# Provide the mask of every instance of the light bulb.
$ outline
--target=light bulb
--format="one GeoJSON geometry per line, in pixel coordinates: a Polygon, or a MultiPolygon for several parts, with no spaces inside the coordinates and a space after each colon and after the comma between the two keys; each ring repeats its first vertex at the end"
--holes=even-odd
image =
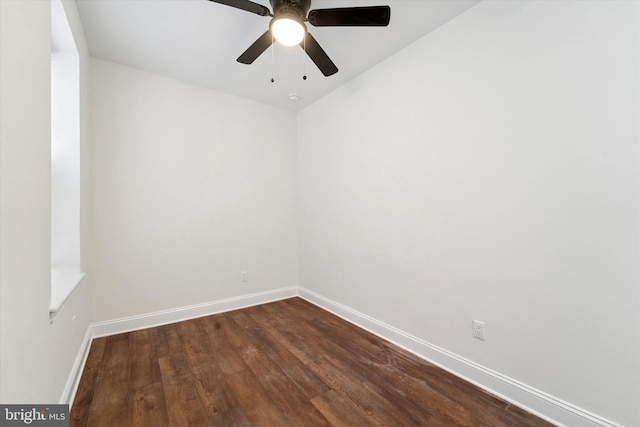
{"type": "Polygon", "coordinates": [[[305,29],[300,21],[290,18],[279,18],[274,20],[271,26],[271,30],[275,39],[280,43],[286,46],[293,46],[302,42],[305,34],[305,29]]]}

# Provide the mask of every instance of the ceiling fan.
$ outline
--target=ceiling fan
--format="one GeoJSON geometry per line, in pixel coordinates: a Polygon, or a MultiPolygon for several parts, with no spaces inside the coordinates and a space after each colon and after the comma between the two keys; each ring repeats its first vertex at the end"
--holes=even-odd
{"type": "Polygon", "coordinates": [[[287,46],[300,45],[324,75],[329,76],[334,74],[339,70],[312,35],[307,31],[305,21],[316,27],[329,26],[388,26],[390,19],[390,6],[351,7],[324,9],[316,9],[309,11],[311,0],[270,0],[273,14],[267,7],[248,0],[209,0],[215,2],[260,15],[272,17],[268,30],[261,36],[243,53],[236,60],[241,63],[251,64],[276,40],[287,46]]]}

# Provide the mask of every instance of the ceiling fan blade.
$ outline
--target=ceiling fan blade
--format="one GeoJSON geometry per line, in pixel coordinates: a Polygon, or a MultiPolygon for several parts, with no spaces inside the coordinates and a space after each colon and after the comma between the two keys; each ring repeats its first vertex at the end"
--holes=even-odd
{"type": "Polygon", "coordinates": [[[358,7],[340,8],[311,10],[308,15],[308,22],[312,25],[317,27],[324,26],[386,26],[389,24],[391,11],[389,6],[372,6],[370,7],[358,7]]]}
{"type": "Polygon", "coordinates": [[[304,41],[300,45],[306,52],[320,70],[326,77],[334,74],[339,70],[326,53],[311,34],[307,31],[304,41]]]}
{"type": "Polygon", "coordinates": [[[246,64],[250,64],[254,62],[273,42],[273,38],[270,31],[268,30],[261,36],[241,55],[237,59],[238,62],[246,64]]]}
{"type": "Polygon", "coordinates": [[[271,16],[270,10],[266,7],[248,0],[210,0],[210,1],[250,12],[257,14],[261,16],[271,16]]]}

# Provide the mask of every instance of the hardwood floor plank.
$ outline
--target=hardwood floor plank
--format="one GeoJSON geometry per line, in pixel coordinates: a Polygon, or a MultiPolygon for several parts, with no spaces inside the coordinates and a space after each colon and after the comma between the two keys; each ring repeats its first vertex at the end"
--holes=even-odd
{"type": "Polygon", "coordinates": [[[206,331],[199,322],[191,321],[186,322],[180,322],[176,324],[178,335],[182,341],[182,350],[187,357],[190,366],[197,366],[206,363],[210,363],[213,355],[211,350],[212,350],[208,339],[208,335],[206,331]]]}
{"type": "Polygon", "coordinates": [[[132,390],[131,397],[132,404],[131,427],[150,427],[154,426],[161,427],[170,425],[165,398],[165,392],[161,381],[157,381],[139,386],[132,390]]]}
{"type": "Polygon", "coordinates": [[[305,398],[309,400],[317,396],[326,392],[331,389],[320,378],[311,371],[297,358],[276,340],[270,332],[264,330],[252,331],[252,336],[257,344],[259,349],[269,357],[281,370],[287,378],[305,398]]]}
{"type": "Polygon", "coordinates": [[[244,344],[242,348],[241,355],[247,366],[260,381],[265,390],[285,417],[290,421],[291,425],[304,426],[308,425],[321,426],[329,426],[328,422],[322,415],[310,402],[305,392],[308,388],[302,389],[298,387],[298,381],[292,381],[274,361],[269,356],[269,354],[279,357],[271,346],[282,347],[268,335],[258,323],[248,314],[255,309],[250,308],[240,311],[225,313],[225,317],[229,318],[239,328],[243,330],[244,344]]]}
{"type": "Polygon", "coordinates": [[[264,319],[264,323],[267,324],[268,331],[272,334],[274,338],[305,365],[314,361],[319,357],[318,346],[323,338],[316,335],[307,327],[305,331],[299,329],[305,323],[299,324],[295,316],[287,322],[287,317],[281,312],[285,307],[281,305],[277,307],[268,304],[263,306],[264,310],[267,315],[264,319]],[[311,343],[314,348],[309,348],[311,343]]]}
{"type": "MultiPolygon", "coordinates": [[[[429,412],[431,416],[430,422],[435,425],[437,423],[454,423],[458,425],[474,425],[481,416],[477,412],[485,407],[470,408],[466,405],[462,405],[433,388],[429,382],[420,380],[419,377],[404,375],[403,367],[398,361],[385,354],[384,348],[380,345],[380,339],[372,335],[356,334],[351,333],[351,328],[346,328],[341,324],[336,324],[341,330],[324,323],[315,327],[336,338],[331,348],[326,351],[334,357],[333,361],[339,368],[348,370],[375,391],[384,396],[392,402],[403,401],[407,412],[419,417],[421,413],[429,412]],[[360,355],[359,360],[351,360],[351,355],[355,352],[360,355]]],[[[502,425],[498,423],[495,427],[502,425]]]]}
{"type": "MultiPolygon", "coordinates": [[[[376,420],[376,424],[380,425],[399,426],[420,425],[419,421],[405,415],[402,408],[395,406],[381,395],[372,390],[352,376],[350,372],[346,372],[338,368],[325,358],[321,357],[314,362],[309,364],[309,368],[326,381],[330,386],[334,390],[352,402],[363,411],[376,420]]],[[[425,418],[428,418],[428,414],[425,414],[425,418]]]]}
{"type": "Polygon", "coordinates": [[[74,400],[75,404],[72,406],[70,414],[70,425],[77,427],[86,427],[88,423],[89,414],[95,391],[97,379],[100,371],[105,347],[107,340],[106,338],[96,338],[92,342],[74,400]]]}
{"type": "Polygon", "coordinates": [[[262,386],[260,382],[251,371],[247,369],[226,376],[226,381],[236,397],[247,419],[252,426],[263,426],[267,427],[278,426],[288,426],[292,425],[279,409],[262,386]]]}
{"type": "MultiPolygon", "coordinates": [[[[225,384],[225,374],[218,363],[208,334],[205,327],[206,321],[211,319],[195,319],[195,321],[185,322],[180,322],[177,326],[184,343],[184,349],[200,399],[208,415],[208,419],[215,425],[220,426],[226,425],[233,426],[249,425],[248,421],[242,412],[231,390],[227,387],[220,387],[220,384],[225,384]]],[[[238,365],[242,368],[230,369],[235,372],[240,369],[244,369],[244,365],[238,365]]],[[[216,323],[214,319],[214,329],[216,323]]]]}
{"type": "Polygon", "coordinates": [[[206,333],[205,343],[213,357],[223,372],[227,374],[238,372],[246,368],[243,361],[237,357],[236,350],[238,344],[234,338],[234,344],[228,340],[232,336],[232,332],[228,330],[230,322],[222,314],[209,316],[194,321],[199,322],[206,333]]]}
{"type": "Polygon", "coordinates": [[[235,350],[241,350],[247,345],[251,344],[246,332],[243,328],[238,325],[234,318],[237,317],[233,312],[227,312],[220,315],[222,327],[220,328],[220,332],[222,333],[230,347],[235,350]]]}
{"type": "MultiPolygon", "coordinates": [[[[382,385],[387,394],[396,394],[388,397],[392,401],[399,398],[405,398],[408,411],[430,411],[434,418],[440,418],[441,422],[459,425],[479,425],[483,421],[491,420],[491,425],[497,427],[501,426],[508,427],[514,422],[509,415],[504,414],[505,403],[482,391],[476,387],[414,356],[413,360],[419,368],[413,371],[397,356],[410,354],[393,346],[392,351],[388,351],[388,345],[379,338],[367,332],[355,330],[345,321],[336,317],[323,322],[312,322],[310,326],[320,331],[326,336],[332,336],[335,346],[330,350],[338,362],[355,353],[360,354],[360,361],[366,364],[368,369],[362,373],[364,378],[370,378],[375,375],[380,377],[374,383],[382,385]],[[424,376],[425,368],[429,368],[433,372],[424,376]],[[413,372],[413,376],[402,375],[413,372]]],[[[288,305],[305,307],[306,319],[312,319],[316,314],[310,313],[319,309],[295,300],[287,300],[288,305]]],[[[432,419],[431,423],[437,422],[432,419]]]]}
{"type": "Polygon", "coordinates": [[[221,387],[225,382],[225,376],[219,368],[213,363],[208,364],[204,363],[192,367],[195,384],[201,400],[210,420],[214,421],[216,425],[221,424],[225,424],[224,420],[240,424],[246,423],[245,417],[238,417],[237,408],[239,406],[231,390],[227,387],[221,387]]]}
{"type": "MultiPolygon", "coordinates": [[[[389,370],[387,375],[393,376],[402,376],[403,386],[414,388],[409,382],[418,381],[428,384],[430,388],[436,392],[436,396],[441,396],[440,400],[453,402],[451,406],[455,408],[465,408],[466,410],[455,411],[455,416],[459,418],[466,414],[474,425],[491,419],[492,425],[509,427],[515,423],[524,426],[529,424],[515,419],[504,413],[508,404],[504,401],[436,366],[428,363],[416,356],[406,351],[398,351],[397,347],[393,346],[387,352],[392,362],[389,366],[384,364],[384,370],[389,370]]],[[[441,413],[451,413],[451,408],[447,406],[442,406],[437,403],[431,403],[441,413]]],[[[542,421],[542,425],[548,426],[549,424],[535,417],[537,421],[542,421]]],[[[424,395],[418,394],[416,398],[422,399],[424,395]]]]}
{"type": "Polygon", "coordinates": [[[154,339],[156,343],[158,358],[169,357],[182,352],[183,343],[174,324],[167,325],[163,325],[152,329],[155,335],[154,339]]]}
{"type": "Polygon", "coordinates": [[[285,346],[276,337],[278,330],[285,326],[279,324],[274,326],[273,324],[266,325],[265,319],[269,319],[270,315],[265,310],[265,305],[251,307],[245,312],[257,322],[265,327],[250,332],[256,343],[261,343],[261,350],[265,352],[282,370],[289,379],[298,385],[300,389],[309,399],[324,393],[329,390],[329,387],[303,364],[301,360],[297,357],[285,346]]]}
{"type": "Polygon", "coordinates": [[[334,390],[331,389],[326,392],[311,399],[312,404],[322,413],[332,426],[341,427],[351,426],[355,427],[376,425],[376,421],[359,407],[334,390]]]}
{"type": "Polygon", "coordinates": [[[174,355],[176,356],[164,357],[159,359],[161,373],[167,411],[170,424],[174,426],[193,426],[206,425],[207,415],[189,368],[188,363],[183,355],[174,355]]]}
{"type": "Polygon", "coordinates": [[[160,382],[161,379],[155,340],[155,335],[151,329],[144,329],[130,333],[131,370],[130,377],[132,389],[145,386],[146,384],[160,382]]]}
{"type": "MultiPolygon", "coordinates": [[[[310,342],[306,350],[312,354],[322,354],[325,361],[336,367],[336,373],[342,370],[349,372],[349,376],[355,379],[356,383],[343,384],[339,386],[346,390],[345,386],[356,384],[361,388],[367,389],[367,398],[351,393],[357,391],[353,387],[349,393],[349,397],[361,407],[367,410],[369,414],[377,417],[379,422],[395,422],[389,416],[395,416],[407,423],[414,425],[427,420],[432,425],[441,425],[434,418],[428,407],[424,407],[407,399],[406,393],[392,382],[388,381],[377,375],[370,367],[372,360],[367,354],[359,349],[354,351],[354,340],[370,347],[374,347],[377,353],[383,353],[383,348],[374,344],[381,339],[371,335],[358,335],[346,337],[336,337],[313,325],[324,325],[328,322],[334,322],[342,328],[347,326],[360,332],[351,325],[333,316],[323,319],[323,322],[317,322],[317,316],[323,312],[316,308],[312,309],[305,304],[290,304],[291,300],[285,301],[293,307],[280,306],[281,312],[287,313],[288,317],[296,320],[288,327],[295,331],[298,327],[305,330],[310,342]],[[405,413],[393,415],[391,408],[395,403],[400,401],[405,413]],[[367,399],[372,399],[377,402],[377,406],[385,410],[373,410],[366,407],[367,399]]],[[[343,332],[334,328],[334,332],[339,334],[343,332]]],[[[308,365],[314,370],[315,365],[312,363],[308,365]]],[[[316,370],[317,375],[322,374],[316,370]]]]}
{"type": "Polygon", "coordinates": [[[130,425],[131,404],[129,391],[130,383],[130,334],[121,334],[107,337],[100,371],[97,379],[87,425],[93,427],[124,425],[130,425]]]}
{"type": "Polygon", "coordinates": [[[286,418],[290,421],[292,425],[303,426],[309,425],[320,426],[328,426],[330,425],[324,416],[312,405],[310,401],[300,390],[265,353],[256,346],[245,349],[242,354],[243,359],[249,368],[260,381],[270,397],[286,418]]]}
{"type": "Polygon", "coordinates": [[[403,350],[298,297],[286,300],[114,336],[95,339],[92,344],[71,412],[71,425],[75,427],[114,426],[190,427],[195,426],[370,426],[374,425],[448,427],[454,426],[527,427],[546,427],[550,424],[403,350]]]}

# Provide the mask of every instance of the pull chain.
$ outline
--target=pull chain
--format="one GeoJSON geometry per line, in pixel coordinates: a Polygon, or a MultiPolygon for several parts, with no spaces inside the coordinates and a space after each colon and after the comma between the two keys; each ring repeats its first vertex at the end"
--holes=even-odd
{"type": "Polygon", "coordinates": [[[305,80],[307,79],[306,70],[307,55],[306,50],[306,40],[307,36],[305,33],[305,37],[303,39],[303,49],[305,53],[304,55],[303,62],[303,80],[305,80]]]}
{"type": "Polygon", "coordinates": [[[271,82],[273,83],[275,82],[274,77],[274,69],[275,65],[274,42],[275,44],[273,33],[272,33],[271,56],[271,82]]]}

